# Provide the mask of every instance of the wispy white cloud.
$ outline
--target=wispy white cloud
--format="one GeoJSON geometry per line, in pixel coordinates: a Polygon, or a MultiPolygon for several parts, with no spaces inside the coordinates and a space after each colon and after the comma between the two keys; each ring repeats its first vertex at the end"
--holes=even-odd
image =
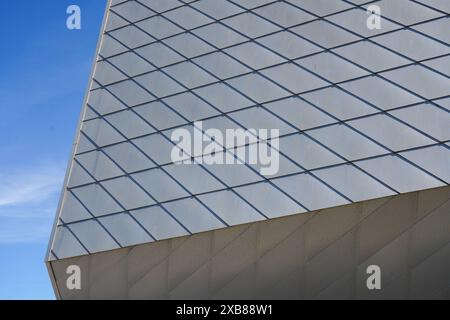
{"type": "Polygon", "coordinates": [[[60,164],[47,164],[29,168],[0,173],[0,244],[32,242],[47,240],[55,213],[60,190],[64,176],[64,167],[60,164]]]}
{"type": "Polygon", "coordinates": [[[39,202],[47,200],[50,195],[57,191],[60,186],[63,175],[62,171],[58,168],[52,167],[45,167],[28,170],[13,174],[0,174],[0,181],[2,181],[0,188],[0,207],[5,206],[18,205],[33,202],[39,202]]]}

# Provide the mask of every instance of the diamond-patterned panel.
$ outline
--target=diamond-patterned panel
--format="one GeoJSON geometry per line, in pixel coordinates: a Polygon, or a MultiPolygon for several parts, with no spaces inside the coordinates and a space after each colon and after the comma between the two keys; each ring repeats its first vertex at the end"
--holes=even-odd
{"type": "Polygon", "coordinates": [[[450,49],[448,36],[450,3],[445,1],[409,0],[390,1],[324,0],[255,1],[239,0],[111,0],[108,6],[96,63],[50,248],[49,259],[59,259],[196,233],[239,224],[306,212],[390,195],[446,185],[450,183],[450,88],[449,69],[450,49]],[[279,129],[279,141],[253,134],[233,147],[211,137],[205,130],[252,129],[279,129]],[[262,175],[262,164],[249,163],[244,156],[257,145],[279,154],[279,171],[267,176],[262,175]],[[185,129],[193,135],[205,133],[205,142],[216,146],[215,151],[178,149],[172,138],[175,129],[185,129]],[[369,29],[366,23],[370,4],[381,8],[381,29],[369,29]],[[234,158],[239,164],[232,165],[208,164],[202,160],[216,156],[234,158]],[[188,164],[172,163],[173,149],[192,163],[188,164]]]}

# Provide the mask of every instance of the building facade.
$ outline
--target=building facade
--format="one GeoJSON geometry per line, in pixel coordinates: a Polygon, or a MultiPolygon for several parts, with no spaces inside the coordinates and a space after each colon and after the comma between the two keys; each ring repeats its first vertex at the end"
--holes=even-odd
{"type": "Polygon", "coordinates": [[[291,299],[332,298],[450,298],[450,276],[445,271],[450,265],[450,90],[449,1],[395,0],[368,1],[346,0],[291,0],[287,1],[209,0],[113,0],[108,2],[90,81],[48,251],[47,265],[58,298],[204,299],[237,298],[291,299]],[[81,289],[67,286],[70,265],[79,268],[81,289]],[[372,270],[380,273],[382,287],[369,285],[372,270]]]}

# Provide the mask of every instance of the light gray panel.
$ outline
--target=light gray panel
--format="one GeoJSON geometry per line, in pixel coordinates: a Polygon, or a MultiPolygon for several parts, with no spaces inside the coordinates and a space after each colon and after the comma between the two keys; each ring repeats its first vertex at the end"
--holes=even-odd
{"type": "Polygon", "coordinates": [[[342,1],[333,1],[331,2],[327,0],[288,0],[293,4],[303,9],[316,15],[322,16],[327,15],[331,13],[336,12],[347,9],[352,6],[342,1]]]}
{"type": "Polygon", "coordinates": [[[120,144],[114,145],[103,149],[114,161],[114,162],[128,173],[142,170],[154,167],[156,164],[148,158],[130,142],[125,142],[120,144]]]}
{"type": "Polygon", "coordinates": [[[241,31],[239,32],[249,37],[256,37],[264,35],[275,31],[280,30],[280,28],[269,22],[251,13],[244,13],[237,16],[224,20],[223,22],[234,29],[241,31]]]}
{"type": "Polygon", "coordinates": [[[93,150],[96,148],[93,144],[94,143],[90,142],[88,138],[84,135],[80,135],[78,139],[76,147],[75,154],[86,152],[93,150]]]}
{"type": "Polygon", "coordinates": [[[319,177],[354,201],[361,201],[369,199],[385,197],[386,196],[395,194],[395,192],[390,189],[355,167],[350,165],[342,165],[344,166],[339,166],[328,169],[319,170],[314,173],[319,177]]]}
{"type": "Polygon", "coordinates": [[[242,0],[234,3],[238,3],[240,7],[241,6],[247,9],[250,9],[258,7],[263,6],[268,3],[272,2],[272,0],[242,0]]]}
{"type": "Polygon", "coordinates": [[[255,184],[244,187],[236,188],[235,190],[253,205],[270,218],[273,218],[293,214],[301,213],[305,211],[299,204],[295,202],[277,188],[266,182],[255,184]]]}
{"type": "Polygon", "coordinates": [[[103,42],[99,52],[100,56],[107,57],[119,54],[124,52],[128,50],[126,47],[110,36],[106,34],[103,38],[103,42]]]}
{"type": "Polygon", "coordinates": [[[95,119],[83,123],[82,129],[89,139],[98,146],[103,146],[112,144],[117,143],[126,139],[115,129],[112,126],[102,119],[95,119]]]}
{"type": "Polygon", "coordinates": [[[449,48],[442,44],[426,37],[422,36],[416,32],[408,30],[401,30],[396,32],[391,33],[375,38],[374,41],[400,53],[410,58],[417,60],[427,59],[444,54],[448,54],[450,50],[449,48]]]}
{"type": "MultiPolygon", "coordinates": [[[[110,63],[115,66],[127,75],[131,77],[154,70],[155,68],[141,57],[136,54],[132,52],[128,52],[108,59],[110,63]]],[[[101,83],[105,83],[103,82],[100,80],[101,83]]]]}
{"type": "Polygon", "coordinates": [[[189,121],[193,121],[202,119],[213,116],[218,114],[218,111],[216,110],[206,102],[199,97],[190,92],[177,95],[164,99],[164,101],[171,107],[184,117],[188,119],[189,121]]]}
{"type": "Polygon", "coordinates": [[[450,146],[440,145],[415,150],[402,153],[401,155],[437,176],[439,177],[448,183],[450,182],[450,146]]]}
{"type": "Polygon", "coordinates": [[[424,62],[423,64],[434,69],[435,70],[437,70],[442,73],[449,77],[450,77],[450,56],[446,56],[444,57],[435,59],[424,62]]]}
{"type": "Polygon", "coordinates": [[[450,112],[443,110],[432,104],[423,104],[394,111],[390,113],[416,128],[424,132],[441,141],[450,140],[450,112]]]}
{"type": "MultiPolygon", "coordinates": [[[[260,174],[266,171],[266,178],[271,178],[279,176],[290,175],[288,174],[298,173],[304,171],[298,165],[284,156],[280,154],[279,159],[273,155],[270,159],[269,164],[264,164],[258,161],[256,164],[247,164],[255,171],[260,174]]],[[[246,161],[247,163],[251,163],[249,157],[251,153],[251,148],[255,145],[246,146],[238,147],[235,153],[241,161],[246,161]],[[239,155],[244,151],[245,159],[239,155]]],[[[262,152],[269,154],[276,151],[271,147],[266,143],[259,141],[259,148],[262,148],[262,152]]]]}
{"type": "MultiPolygon", "coordinates": [[[[150,92],[154,95],[159,98],[179,93],[185,90],[181,85],[167,75],[162,72],[153,72],[143,76],[136,78],[136,81],[144,87],[150,92]]],[[[151,99],[148,99],[141,102],[147,102],[151,101],[151,99]]]]}
{"type": "Polygon", "coordinates": [[[396,54],[373,43],[367,41],[363,41],[335,49],[334,52],[374,72],[377,72],[410,63],[411,62],[400,55],[396,54]]]}
{"type": "Polygon", "coordinates": [[[183,57],[173,50],[161,43],[157,42],[143,47],[136,50],[137,54],[150,63],[157,67],[162,67],[182,61],[183,57]]]}
{"type": "Polygon", "coordinates": [[[292,32],[282,31],[277,33],[260,38],[256,41],[271,49],[290,59],[298,58],[321,50],[319,47],[306,40],[301,38],[292,32]]]}
{"type": "Polygon", "coordinates": [[[129,24],[127,21],[120,17],[118,15],[111,11],[108,18],[107,24],[105,28],[106,31],[110,31],[115,29],[123,27],[129,24]]]}
{"type": "Polygon", "coordinates": [[[166,45],[171,48],[179,54],[188,58],[205,54],[214,50],[214,48],[202,40],[192,34],[188,33],[183,33],[183,34],[163,40],[166,45]]]}
{"type": "Polygon", "coordinates": [[[450,4],[445,0],[420,0],[419,2],[445,12],[449,12],[450,10],[450,4]]]}
{"type": "Polygon", "coordinates": [[[191,5],[203,12],[209,16],[211,16],[215,19],[222,19],[229,16],[234,15],[242,11],[243,9],[227,1],[225,2],[218,2],[215,0],[204,0],[195,2],[191,5]]]}
{"type": "Polygon", "coordinates": [[[142,46],[151,42],[154,41],[154,38],[136,26],[131,25],[114,31],[112,31],[109,33],[114,39],[124,46],[131,49],[142,46]]]}
{"type": "MultiPolygon", "coordinates": [[[[216,164],[208,165],[207,169],[211,171],[216,177],[229,186],[235,186],[258,181],[262,180],[263,178],[259,176],[256,172],[252,171],[249,167],[243,164],[239,164],[216,164]]],[[[222,152],[221,157],[226,156],[228,153],[224,156],[222,152]]]]}
{"type": "Polygon", "coordinates": [[[136,25],[154,38],[159,39],[165,38],[182,32],[183,30],[171,22],[164,18],[160,16],[155,17],[151,18],[138,23],[136,25]]]}
{"type": "Polygon", "coordinates": [[[305,94],[303,97],[308,101],[314,104],[321,109],[335,117],[339,118],[341,120],[367,115],[377,112],[375,108],[346,92],[334,87],[320,90],[305,94]]]}
{"type": "Polygon", "coordinates": [[[155,132],[155,130],[140,117],[135,113],[130,110],[126,110],[124,111],[118,112],[105,117],[106,121],[107,121],[116,129],[127,138],[130,139],[155,132]]]}
{"type": "Polygon", "coordinates": [[[201,57],[194,60],[195,63],[201,66],[220,79],[224,79],[236,76],[245,73],[252,71],[242,64],[233,59],[224,53],[220,52],[215,52],[201,57]]]}
{"type": "Polygon", "coordinates": [[[95,179],[100,180],[106,179],[121,175],[123,174],[122,170],[106,155],[100,151],[94,151],[79,155],[76,158],[78,161],[95,179]]]}
{"type": "Polygon", "coordinates": [[[106,61],[101,61],[97,63],[97,65],[96,70],[94,76],[95,80],[102,84],[102,85],[106,85],[126,79],[127,77],[124,73],[120,71],[113,65],[106,61]]]}
{"type": "MultiPolygon", "coordinates": [[[[413,28],[425,34],[445,42],[448,43],[446,44],[450,43],[450,37],[448,33],[448,29],[450,24],[448,18],[444,18],[433,21],[415,26],[413,28]]],[[[448,14],[450,8],[446,10],[448,14]]]]}
{"type": "MultiPolygon", "coordinates": [[[[154,96],[145,89],[145,85],[139,86],[135,81],[127,80],[128,81],[121,82],[117,84],[112,85],[108,88],[116,97],[120,97],[120,101],[124,103],[125,105],[129,107],[144,103],[153,100],[154,96]]],[[[144,77],[149,77],[154,73],[150,73],[149,75],[136,78],[141,79],[144,77]]]]}
{"type": "Polygon", "coordinates": [[[165,18],[166,17],[179,26],[185,29],[192,29],[212,22],[212,20],[203,14],[187,6],[182,7],[171,11],[164,14],[165,18]]]}
{"type": "Polygon", "coordinates": [[[90,107],[88,107],[84,115],[83,116],[83,121],[91,120],[98,117],[97,113],[90,107]]]}
{"type": "Polygon", "coordinates": [[[280,66],[276,66],[265,70],[262,72],[263,74],[292,92],[296,93],[300,93],[311,90],[326,86],[328,83],[317,76],[291,63],[287,63],[280,66]]]}
{"type": "Polygon", "coordinates": [[[84,255],[88,253],[82,246],[68,229],[63,227],[59,227],[55,230],[54,243],[53,241],[52,251],[54,252],[58,259],[62,259],[70,257],[79,256],[84,255]]]}
{"type": "Polygon", "coordinates": [[[327,48],[329,48],[348,43],[359,39],[359,38],[346,31],[336,27],[329,23],[322,20],[316,21],[291,29],[291,30],[302,37],[305,38],[318,45],[327,48]]]}
{"type": "Polygon", "coordinates": [[[127,177],[119,178],[102,182],[102,184],[115,199],[127,210],[133,209],[137,208],[151,205],[155,203],[150,196],[145,193],[137,184],[127,177]]]}
{"type": "Polygon", "coordinates": [[[128,1],[112,8],[112,12],[114,12],[118,14],[131,22],[135,22],[146,18],[155,14],[155,13],[147,8],[136,1],[128,1]]]}
{"type": "MultiPolygon", "coordinates": [[[[401,28],[399,25],[384,19],[381,20],[381,29],[369,29],[367,26],[367,21],[369,17],[366,11],[357,8],[339,14],[328,17],[327,20],[350,31],[354,32],[362,37],[369,37],[373,36],[401,28]]],[[[382,15],[385,14],[382,8],[382,15]]]]}
{"type": "Polygon", "coordinates": [[[391,156],[393,155],[359,162],[356,164],[361,167],[398,191],[401,192],[424,189],[439,186],[443,186],[443,184],[431,176],[396,156],[391,156]]]}
{"type": "Polygon", "coordinates": [[[239,61],[253,69],[260,69],[287,61],[278,55],[253,42],[246,42],[248,43],[241,44],[225,50],[224,51],[235,58],[239,61]]]}
{"type": "Polygon", "coordinates": [[[90,183],[94,182],[94,181],[87,171],[81,167],[77,162],[74,162],[71,170],[70,177],[68,183],[68,187],[72,187],[90,183]]]}
{"type": "MultiPolygon", "coordinates": [[[[381,8],[382,8],[382,15],[386,16],[386,17],[402,24],[408,25],[435,18],[443,15],[434,10],[428,8],[424,6],[407,0],[399,0],[393,1],[387,0],[383,0],[373,3],[381,8]]],[[[372,4],[364,5],[365,8],[372,4]]]]}
{"type": "Polygon", "coordinates": [[[450,110],[450,98],[445,98],[437,100],[436,99],[436,103],[440,106],[446,108],[448,110],[450,110]]]}
{"type": "Polygon", "coordinates": [[[280,100],[272,103],[264,104],[268,109],[279,116],[295,126],[301,130],[305,130],[311,128],[335,122],[333,119],[320,110],[308,104],[304,101],[298,98],[294,97],[289,97],[289,98],[280,100]]]}
{"type": "Polygon", "coordinates": [[[243,42],[247,40],[245,37],[225,26],[221,24],[213,24],[194,30],[193,33],[206,41],[216,47],[221,48],[237,44],[243,42]],[[220,37],[217,37],[217,33],[221,35],[220,37]]]}
{"type": "Polygon", "coordinates": [[[276,112],[273,114],[261,108],[256,107],[232,113],[230,116],[246,129],[248,130],[253,129],[259,132],[259,130],[264,129],[268,131],[268,134],[270,134],[270,130],[275,129],[279,130],[279,134],[280,136],[291,133],[296,131],[292,126],[278,118],[276,112]]]}
{"type": "Polygon", "coordinates": [[[99,223],[100,222],[93,220],[72,224],[70,227],[73,232],[81,241],[86,248],[91,252],[96,252],[115,249],[119,248],[119,246],[109,234],[105,230],[99,223]]]}
{"type": "Polygon", "coordinates": [[[329,81],[334,83],[356,78],[363,76],[368,74],[368,72],[341,58],[337,56],[330,53],[321,53],[307,58],[295,61],[302,66],[324,78],[329,81]]]}
{"type": "Polygon", "coordinates": [[[131,218],[129,214],[124,214],[123,213],[101,218],[99,220],[117,240],[123,246],[129,246],[144,243],[152,242],[152,239],[149,235],[136,221],[131,218]]]}
{"type": "Polygon", "coordinates": [[[310,210],[315,210],[327,207],[343,205],[349,202],[337,193],[315,178],[308,174],[301,174],[274,180],[275,184],[300,202],[310,210]]]}
{"type": "Polygon", "coordinates": [[[186,199],[168,203],[164,205],[176,218],[192,232],[203,232],[207,230],[211,230],[223,227],[225,226],[210,210],[207,206],[203,206],[199,201],[192,199],[186,199]]]}
{"type": "Polygon", "coordinates": [[[189,195],[186,191],[173,180],[170,176],[165,173],[160,169],[153,169],[145,172],[134,174],[133,177],[135,179],[158,201],[165,201],[185,197],[189,195]]]}
{"type": "Polygon", "coordinates": [[[388,109],[408,105],[422,101],[419,98],[408,92],[378,77],[368,77],[366,78],[346,83],[339,85],[361,99],[363,99],[381,109],[388,109]],[[383,94],[378,94],[383,91],[383,94]]]}
{"type": "Polygon", "coordinates": [[[376,144],[365,137],[345,126],[339,124],[315,130],[309,132],[310,135],[321,143],[349,160],[353,160],[361,158],[373,156],[386,153],[386,149],[376,144]]]}
{"type": "Polygon", "coordinates": [[[90,219],[93,217],[80,202],[74,197],[72,193],[69,192],[65,194],[60,216],[60,222],[66,223],[70,223],[76,221],[90,219]]]}
{"type": "Polygon", "coordinates": [[[100,185],[96,184],[89,185],[71,190],[76,196],[89,211],[92,215],[97,216],[118,212],[122,211],[122,209],[117,203],[100,185]]]}
{"type": "MultiPolygon", "coordinates": [[[[128,0],[111,0],[110,7],[111,8],[127,1],[128,0]]],[[[107,9],[109,9],[108,7],[107,9]]]]}
{"type": "Polygon", "coordinates": [[[343,160],[316,142],[302,134],[296,134],[280,139],[280,151],[298,163],[307,170],[332,165],[343,162],[343,160]]]}
{"type": "Polygon", "coordinates": [[[180,164],[176,165],[171,165],[165,168],[169,174],[182,184],[186,188],[192,193],[195,194],[207,192],[220,189],[224,187],[224,185],[211,175],[207,170],[209,170],[208,165],[204,166],[204,170],[200,165],[192,164],[193,165],[185,164],[180,164]]]}
{"type": "Polygon", "coordinates": [[[158,130],[162,130],[184,124],[186,121],[175,111],[170,108],[173,107],[169,104],[158,101],[134,108],[135,111],[149,123],[158,130]]]}
{"type": "MultiPolygon", "coordinates": [[[[195,90],[195,93],[199,94],[202,98],[214,106],[218,108],[223,112],[226,112],[242,108],[253,105],[252,101],[251,101],[244,96],[238,92],[232,89],[227,85],[222,83],[218,83],[195,90]]],[[[238,89],[241,90],[241,88],[238,89]]]]}
{"type": "Polygon", "coordinates": [[[246,223],[246,222],[263,220],[265,218],[261,215],[234,193],[230,191],[223,191],[200,196],[198,198],[202,201],[217,214],[226,222],[230,225],[234,225],[246,223]]]}
{"type": "Polygon", "coordinates": [[[378,115],[374,116],[368,117],[362,119],[348,122],[348,124],[376,141],[389,148],[396,151],[409,148],[416,146],[420,146],[432,143],[433,141],[422,134],[392,118],[385,115],[378,115]]]}
{"type": "Polygon", "coordinates": [[[450,84],[450,79],[441,75],[435,73],[421,66],[413,66],[404,68],[389,72],[384,74],[385,77],[418,94],[428,99],[445,96],[449,92],[450,84]]]}
{"type": "Polygon", "coordinates": [[[184,62],[167,68],[166,71],[168,75],[175,79],[180,83],[186,87],[190,89],[197,87],[206,85],[217,80],[212,76],[191,62],[184,62]]]}
{"type": "Polygon", "coordinates": [[[277,2],[258,9],[257,8],[254,12],[273,22],[282,26],[286,28],[306,22],[314,19],[314,16],[303,11],[293,6],[286,2],[277,2]]]}
{"type": "Polygon", "coordinates": [[[104,114],[121,110],[127,107],[115,97],[111,93],[106,90],[102,89],[97,89],[89,93],[88,104],[90,106],[97,112],[101,114],[104,114]]]}
{"type": "MultiPolygon", "coordinates": [[[[173,143],[169,140],[165,138],[162,134],[158,133],[147,136],[132,141],[155,162],[159,164],[164,164],[172,162],[171,159],[171,154],[172,150],[175,146],[175,143],[173,143]]],[[[189,153],[189,150],[185,150],[185,152],[189,153]]],[[[169,139],[170,137],[169,133],[168,135],[169,139]]]]}
{"type": "MultiPolygon", "coordinates": [[[[225,138],[226,134],[226,130],[233,130],[241,128],[241,126],[233,121],[227,117],[214,117],[203,122],[202,125],[202,129],[205,131],[209,129],[215,130],[215,129],[219,130],[221,135],[225,138]]],[[[210,142],[212,140],[211,139],[207,137],[211,135],[209,133],[205,133],[205,137],[206,141],[210,142]]],[[[195,128],[196,128],[194,132],[199,132],[200,128],[198,124],[195,128]]],[[[252,135],[250,136],[254,137],[256,136],[252,135]]]]}
{"type": "Polygon", "coordinates": [[[143,209],[132,212],[132,215],[154,236],[157,240],[187,235],[188,233],[184,228],[165,211],[158,207],[151,207],[149,208],[143,209]]]}
{"type": "Polygon", "coordinates": [[[152,10],[158,13],[164,12],[180,6],[183,4],[179,1],[175,0],[137,0],[141,3],[152,10]]]}

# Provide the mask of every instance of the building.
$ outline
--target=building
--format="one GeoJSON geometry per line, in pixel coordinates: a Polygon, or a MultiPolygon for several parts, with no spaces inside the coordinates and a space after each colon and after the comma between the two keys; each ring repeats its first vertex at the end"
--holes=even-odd
{"type": "Polygon", "coordinates": [[[287,1],[213,0],[113,0],[108,3],[91,78],[48,251],[47,265],[57,297],[63,299],[103,298],[158,299],[303,299],[450,298],[450,133],[450,74],[449,2],[425,0],[368,1],[346,0],[291,0],[287,1]],[[267,164],[258,152],[256,162],[249,161],[255,146],[265,149],[277,164],[275,172],[263,174],[267,164]],[[215,137],[229,129],[245,130],[246,138],[231,146],[215,137]],[[179,132],[200,134],[201,147],[180,148],[179,132]],[[79,267],[81,290],[67,288],[68,266],[79,267]],[[207,163],[206,159],[224,159],[229,154],[238,164],[207,163]],[[380,276],[381,290],[367,285],[371,275],[380,276]],[[277,129],[280,135],[264,135],[260,129],[277,129]],[[174,163],[174,153],[192,164],[174,163]]]}

